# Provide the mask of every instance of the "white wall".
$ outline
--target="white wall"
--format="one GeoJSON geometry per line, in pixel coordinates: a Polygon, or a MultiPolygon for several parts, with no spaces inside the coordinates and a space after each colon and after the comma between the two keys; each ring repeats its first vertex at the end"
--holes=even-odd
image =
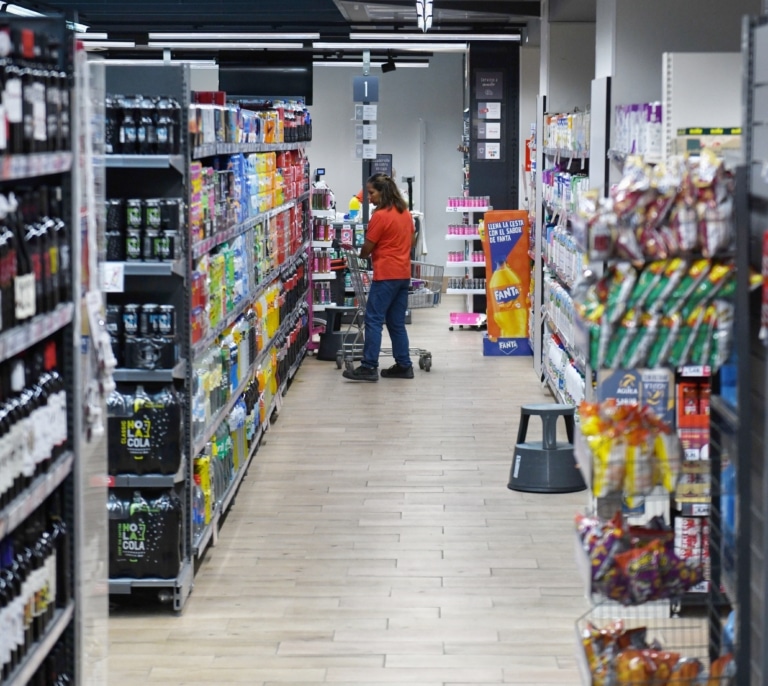
{"type": "Polygon", "coordinates": [[[551,113],[574,111],[577,107],[583,111],[587,109],[591,99],[590,90],[591,82],[595,75],[595,23],[567,23],[549,22],[549,88],[547,102],[547,111],[551,113]]]}
{"type": "MultiPolygon", "coordinates": [[[[380,78],[378,117],[378,153],[392,153],[394,167],[399,178],[404,175],[417,175],[414,191],[414,208],[424,212],[428,253],[425,259],[428,263],[444,265],[449,247],[444,239],[450,216],[445,211],[448,195],[460,195],[462,182],[462,155],[457,149],[461,141],[463,112],[464,60],[461,54],[435,54],[430,60],[429,68],[402,68],[384,75],[376,67],[370,72],[380,78]],[[426,133],[424,152],[424,180],[419,179],[421,119],[426,133]]],[[[313,119],[313,140],[306,149],[312,168],[326,167],[326,184],[334,191],[339,208],[346,209],[348,201],[362,186],[362,163],[354,158],[355,148],[352,91],[352,77],[363,73],[361,68],[315,67],[313,104],[310,109],[313,119]]]]}
{"type": "Polygon", "coordinates": [[[522,167],[524,162],[525,144],[530,135],[531,127],[536,121],[536,110],[539,87],[541,50],[537,48],[532,48],[523,47],[520,51],[520,58],[519,141],[520,159],[518,164],[520,168],[519,191],[520,207],[529,207],[534,201],[532,188],[526,204],[526,195],[522,167]]]}
{"type": "Polygon", "coordinates": [[[614,104],[627,104],[661,99],[662,75],[662,53],[699,51],[716,52],[733,52],[741,49],[741,17],[746,14],[757,15],[761,8],[761,0],[700,0],[694,3],[665,0],[598,0],[597,25],[597,51],[601,58],[599,75],[612,75],[612,99],[614,104]],[[602,61],[613,53],[612,71],[606,70],[602,61]]]}

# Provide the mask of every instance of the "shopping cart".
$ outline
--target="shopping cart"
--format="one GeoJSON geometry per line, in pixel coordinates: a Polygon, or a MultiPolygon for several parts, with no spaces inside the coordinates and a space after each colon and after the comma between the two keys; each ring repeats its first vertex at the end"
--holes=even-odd
{"type": "MultiPolygon", "coordinates": [[[[371,284],[371,272],[367,258],[362,260],[354,250],[344,250],[355,299],[355,308],[350,322],[342,338],[342,344],[336,358],[337,368],[344,367],[351,372],[355,361],[362,359],[364,340],[364,326],[367,297],[371,284]]],[[[408,301],[409,308],[414,309],[438,306],[440,302],[443,268],[439,266],[411,261],[411,284],[408,301]]],[[[409,348],[409,354],[413,357],[418,357],[418,365],[420,369],[429,372],[432,364],[432,353],[422,348],[409,348]]],[[[381,349],[381,354],[392,355],[392,349],[381,349]]]]}

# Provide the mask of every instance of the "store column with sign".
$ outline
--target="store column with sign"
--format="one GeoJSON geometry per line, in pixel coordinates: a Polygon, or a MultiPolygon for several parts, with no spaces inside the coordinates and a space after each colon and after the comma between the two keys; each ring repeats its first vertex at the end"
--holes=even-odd
{"type": "Polygon", "coordinates": [[[368,212],[367,181],[372,172],[372,161],[376,159],[377,153],[377,103],[379,99],[379,78],[368,75],[369,65],[369,56],[364,62],[364,75],[353,77],[353,100],[355,104],[356,158],[362,160],[362,187],[363,191],[362,212],[362,221],[365,226],[369,218],[368,212]]]}

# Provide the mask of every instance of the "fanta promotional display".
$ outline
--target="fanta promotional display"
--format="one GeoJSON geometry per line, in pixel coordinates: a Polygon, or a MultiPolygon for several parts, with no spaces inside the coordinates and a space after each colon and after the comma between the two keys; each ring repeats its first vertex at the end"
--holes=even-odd
{"type": "Polygon", "coordinates": [[[484,228],[482,239],[486,264],[487,332],[483,341],[483,355],[532,355],[528,334],[528,308],[530,280],[528,212],[520,210],[495,210],[485,213],[484,228]]]}

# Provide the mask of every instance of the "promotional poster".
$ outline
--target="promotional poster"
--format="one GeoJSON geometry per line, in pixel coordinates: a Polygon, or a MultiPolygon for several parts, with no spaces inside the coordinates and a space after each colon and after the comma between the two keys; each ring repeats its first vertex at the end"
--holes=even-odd
{"type": "Polygon", "coordinates": [[[532,355],[528,332],[530,274],[528,212],[520,210],[494,210],[484,214],[483,246],[486,264],[487,330],[483,342],[483,354],[487,356],[510,355],[532,355]]]}

